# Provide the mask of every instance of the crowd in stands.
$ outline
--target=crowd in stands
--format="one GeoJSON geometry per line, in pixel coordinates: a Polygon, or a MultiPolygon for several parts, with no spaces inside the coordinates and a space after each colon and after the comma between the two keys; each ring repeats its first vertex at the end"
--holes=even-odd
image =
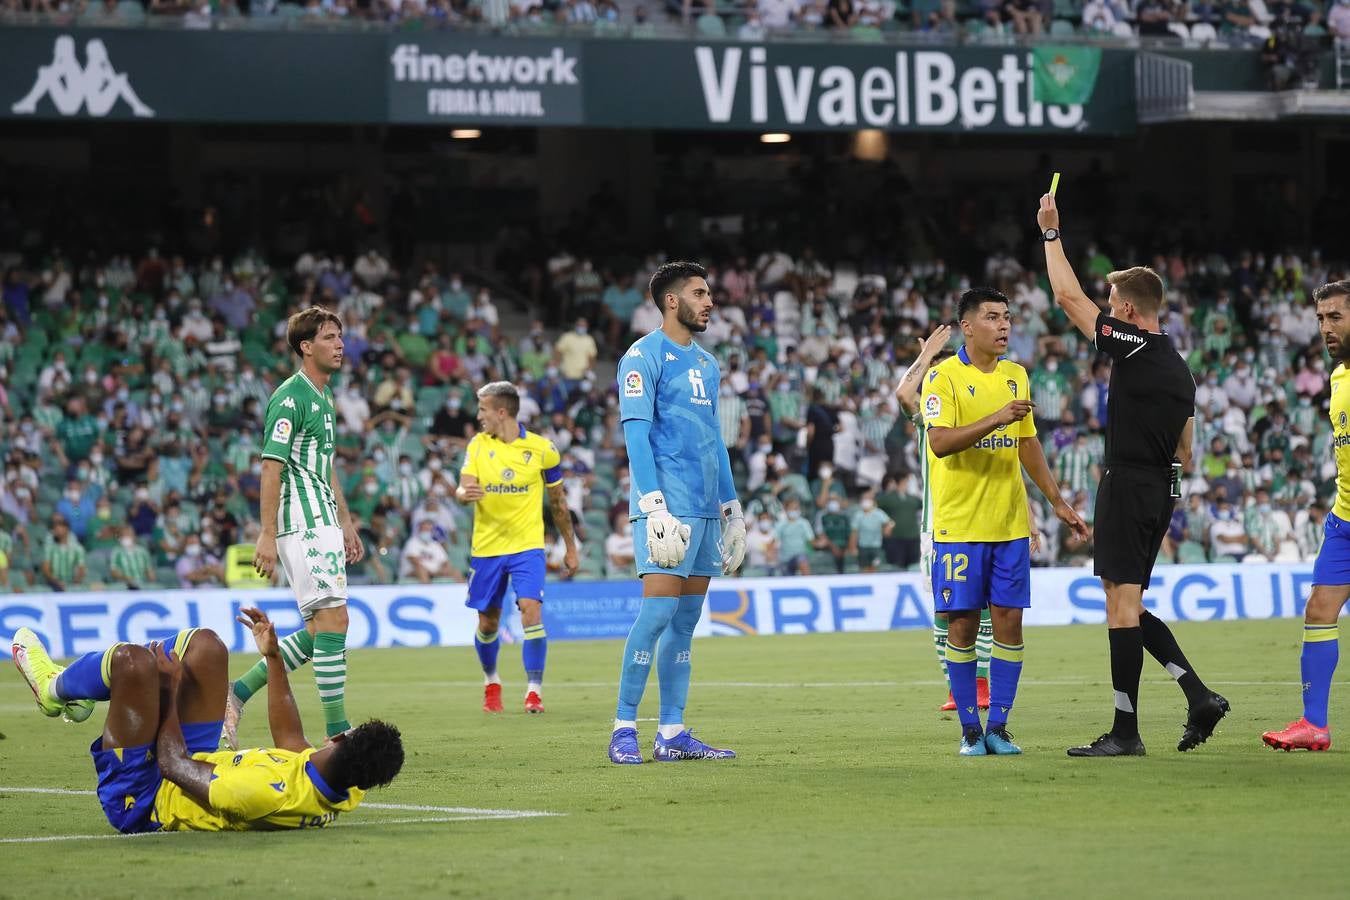
{"type": "MultiPolygon", "coordinates": [[[[220,585],[228,547],[249,544],[257,530],[262,419],[271,390],[297,366],[284,338],[286,316],[317,303],[342,316],[347,363],[334,382],[338,412],[337,469],[369,553],[349,574],[353,583],[461,579],[468,565],[470,513],[452,500],[465,444],[475,431],[475,387],[502,378],[519,385],[525,424],[553,440],[562,452],[567,502],[580,536],[583,578],[629,575],[635,550],[627,520],[628,484],[613,365],[630,341],[661,324],[644,284],[659,255],[620,267],[558,250],[547,262],[543,304],[562,313],[560,334],[488,290],[431,264],[401,272],[374,249],[352,260],[316,252],[276,265],[254,253],[193,263],[151,249],[139,258],[69,259],[54,249],[41,259],[6,258],[0,323],[0,585],[18,591],[220,585]]],[[[1012,299],[1016,320],[1008,355],[1028,366],[1040,437],[1065,493],[1089,524],[1102,457],[1109,366],[1053,306],[1040,270],[999,249],[972,271],[956,271],[941,260],[857,269],[842,261],[825,262],[806,247],[708,259],[717,305],[702,341],[722,362],[721,427],[752,528],[745,574],[869,571],[918,563],[920,488],[915,425],[900,413],[891,388],[935,323],[953,320],[956,299],[971,283],[999,285],[1012,299]]],[[[1311,254],[1165,255],[1149,260],[1168,284],[1166,326],[1198,378],[1196,457],[1162,555],[1178,562],[1312,559],[1335,478],[1326,417],[1327,365],[1308,295],[1312,286],[1346,276],[1345,269],[1311,254]]],[[[1075,564],[1090,556],[1037,502],[1038,564],[1075,564]]],[[[1090,295],[1106,297],[1105,274],[1125,262],[1090,243],[1077,263],[1090,295]]],[[[560,572],[562,549],[551,530],[550,568],[560,572]]]]}
{"type": "Polygon", "coordinates": [[[1036,35],[1163,39],[1240,47],[1264,47],[1268,53],[1297,54],[1336,38],[1350,40],[1350,0],[1330,0],[1324,3],[1295,0],[667,0],[666,7],[650,15],[646,5],[619,4],[616,0],[305,0],[299,3],[270,0],[0,0],[0,14],[29,12],[88,25],[136,25],[152,17],[181,19],[185,28],[206,28],[244,15],[259,22],[385,22],[410,29],[468,27],[506,28],[526,33],[560,26],[603,29],[619,26],[656,34],[660,24],[683,23],[694,27],[701,36],[761,40],[776,32],[822,32],[822,36],[848,34],[861,40],[876,39],[888,32],[914,32],[940,40],[997,40],[1007,35],[1036,35]]]}

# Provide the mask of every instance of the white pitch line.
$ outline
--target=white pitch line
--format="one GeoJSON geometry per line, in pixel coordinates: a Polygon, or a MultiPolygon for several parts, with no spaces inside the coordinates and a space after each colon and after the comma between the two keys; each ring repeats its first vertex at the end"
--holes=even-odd
{"type": "MultiPolygon", "coordinates": [[[[695,685],[700,688],[766,689],[831,689],[921,687],[947,686],[948,681],[936,679],[844,682],[768,682],[696,681],[695,685]]],[[[1019,684],[1037,686],[1098,686],[1111,684],[1110,680],[1090,679],[1034,679],[1022,678],[1019,684]]],[[[1230,686],[1301,686],[1298,681],[1212,680],[1206,684],[1230,686]]],[[[616,688],[619,682],[556,682],[551,685],[550,690],[569,688],[616,688]]],[[[482,681],[419,681],[417,686],[429,688],[481,687],[482,681]]],[[[1172,679],[1160,675],[1144,677],[1143,684],[1171,684],[1172,679]]],[[[406,687],[406,682],[363,682],[365,686],[393,686],[406,687]]],[[[1341,680],[1332,682],[1338,685],[1350,684],[1350,681],[1341,680]]]]}
{"type": "MultiPolygon", "coordinates": [[[[528,817],[560,816],[564,814],[532,810],[492,809],[370,802],[363,802],[359,808],[399,811],[435,812],[447,814],[528,817]]],[[[18,793],[72,796],[95,796],[97,792],[92,790],[39,787],[10,787],[0,786],[0,793],[18,793]]]]}

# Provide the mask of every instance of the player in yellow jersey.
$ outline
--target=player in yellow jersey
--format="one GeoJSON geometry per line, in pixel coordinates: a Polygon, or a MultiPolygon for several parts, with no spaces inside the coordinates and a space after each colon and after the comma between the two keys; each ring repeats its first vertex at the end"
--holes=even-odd
{"type": "Polygon", "coordinates": [[[1084,540],[1087,527],[1060,494],[1036,435],[1026,369],[1004,357],[1011,328],[1009,301],[999,290],[977,287],[963,293],[957,311],[966,343],[957,354],[932,368],[926,377],[923,416],[927,431],[934,513],[932,579],[936,612],[948,616],[947,669],[962,728],[961,755],[1020,754],[1006,728],[1023,662],[1022,615],[1030,603],[1029,523],[1023,469],[1050,502],[1057,517],[1084,540]],[[993,625],[988,730],[982,729],[977,701],[975,644],[980,611],[989,607],[993,625]]]}
{"type": "Polygon", "coordinates": [[[190,629],[146,646],[123,643],[85,655],[67,667],[54,665],[36,634],[24,627],[13,638],[14,660],[46,714],[49,706],[87,700],[109,700],[105,729],[90,748],[98,778],[97,794],[109,822],[122,833],[136,833],[163,830],[233,831],[323,827],[359,805],[367,789],[388,784],[400,771],[405,756],[398,729],[375,719],[336,735],[318,751],[307,744],[273,626],[259,609],[245,608],[238,621],[250,627],[268,670],[268,713],[274,747],[216,753],[228,684],[226,646],[212,630],[190,629]]]}
{"type": "Polygon", "coordinates": [[[484,711],[502,712],[501,680],[497,670],[500,616],[509,578],[521,616],[523,635],[522,657],[527,679],[525,710],[530,713],[543,713],[541,694],[548,642],[542,619],[545,570],[543,503],[546,491],[553,520],[565,543],[564,565],[569,577],[578,570],[578,556],[570,513],[566,505],[558,451],[551,441],[525,429],[518,421],[520,398],[514,385],[505,381],[487,384],[478,391],[480,432],[469,442],[456,498],[462,505],[475,504],[467,606],[478,611],[479,623],[474,643],[485,677],[484,711]]]}
{"type": "Polygon", "coordinates": [[[1329,692],[1339,654],[1338,616],[1350,597],[1350,368],[1350,281],[1337,281],[1321,286],[1313,292],[1318,323],[1329,355],[1339,363],[1330,376],[1331,393],[1329,411],[1333,437],[1331,443],[1337,471],[1335,504],[1324,523],[1324,540],[1313,569],[1313,588],[1305,609],[1301,667],[1304,713],[1283,730],[1264,733],[1263,742],[1276,749],[1322,751],[1330,749],[1329,692]]]}

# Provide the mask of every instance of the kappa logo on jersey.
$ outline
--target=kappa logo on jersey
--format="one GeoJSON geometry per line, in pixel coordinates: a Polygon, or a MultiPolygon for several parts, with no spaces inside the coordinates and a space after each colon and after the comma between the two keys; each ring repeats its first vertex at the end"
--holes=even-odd
{"type": "Polygon", "coordinates": [[[320,408],[319,404],[312,402],[311,407],[311,412],[319,412],[320,408]]]}
{"type": "Polygon", "coordinates": [[[34,83],[27,94],[11,106],[12,114],[31,115],[37,112],[38,103],[44,98],[48,98],[61,116],[76,116],[84,108],[91,117],[106,117],[120,100],[126,103],[136,117],[155,117],[155,111],[143,103],[132,86],[128,75],[115,71],[104,41],[98,38],[89,39],[85,45],[86,62],[82,67],[77,57],[76,40],[70,35],[60,35],[55,38],[52,60],[49,64],[39,66],[34,83]]]}
{"type": "Polygon", "coordinates": [[[285,397],[281,402],[282,407],[294,410],[296,409],[296,405],[292,397],[285,397]]]}
{"type": "Polygon", "coordinates": [[[631,358],[642,358],[642,354],[639,348],[634,346],[628,351],[627,356],[631,358]]]}
{"type": "Polygon", "coordinates": [[[271,436],[271,440],[276,443],[287,444],[290,442],[292,431],[292,423],[287,419],[283,418],[279,418],[276,422],[271,436]]]}
{"type": "Polygon", "coordinates": [[[633,371],[626,374],[624,382],[624,397],[635,398],[644,396],[644,388],[643,379],[641,373],[633,371]]]}
{"type": "Polygon", "coordinates": [[[667,351],[665,355],[665,361],[677,361],[677,357],[671,353],[667,351]]]}
{"type": "Polygon", "coordinates": [[[939,417],[942,411],[942,402],[940,397],[935,394],[930,394],[925,398],[924,407],[924,416],[928,419],[933,419],[939,417]]]}

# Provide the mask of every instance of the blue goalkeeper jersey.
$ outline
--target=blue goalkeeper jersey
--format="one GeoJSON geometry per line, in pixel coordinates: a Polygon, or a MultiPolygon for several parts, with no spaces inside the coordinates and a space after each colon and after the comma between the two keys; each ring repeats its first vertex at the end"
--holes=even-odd
{"type": "MultiPolygon", "coordinates": [[[[650,440],[655,461],[658,484],[670,513],[678,517],[720,519],[719,467],[726,450],[722,442],[717,407],[721,371],[715,356],[694,342],[682,347],[672,341],[659,329],[636,341],[623,357],[618,370],[621,420],[626,421],[638,419],[651,422],[650,440]]],[[[636,478],[631,481],[630,516],[641,516],[638,506],[639,492],[636,478]]]]}

